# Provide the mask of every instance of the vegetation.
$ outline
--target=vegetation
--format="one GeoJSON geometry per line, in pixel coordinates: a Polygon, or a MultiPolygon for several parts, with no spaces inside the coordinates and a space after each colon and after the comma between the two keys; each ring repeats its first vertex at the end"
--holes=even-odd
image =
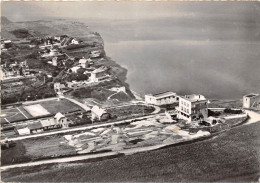
{"type": "Polygon", "coordinates": [[[18,38],[26,38],[32,36],[27,29],[17,29],[10,32],[13,34],[18,38]]]}
{"type": "Polygon", "coordinates": [[[210,116],[217,117],[221,115],[221,112],[215,111],[208,109],[208,116],[210,116]]]}
{"type": "Polygon", "coordinates": [[[69,45],[65,48],[68,50],[72,50],[86,47],[89,45],[86,44],[71,44],[73,45],[69,45]]]}
{"type": "Polygon", "coordinates": [[[240,114],[244,112],[242,110],[234,109],[226,108],[225,110],[224,108],[224,113],[233,114],[240,114]]]}

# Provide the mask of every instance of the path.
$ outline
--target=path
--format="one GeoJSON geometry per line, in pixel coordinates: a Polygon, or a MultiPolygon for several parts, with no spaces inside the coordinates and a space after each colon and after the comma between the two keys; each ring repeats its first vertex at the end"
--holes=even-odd
{"type": "Polygon", "coordinates": [[[16,108],[27,120],[28,118],[17,106],[16,108]]]}
{"type": "Polygon", "coordinates": [[[64,98],[76,104],[77,105],[78,105],[86,111],[90,111],[91,110],[90,107],[89,107],[86,105],[77,101],[77,100],[70,98],[65,97],[61,97],[59,98],[64,98]]]}
{"type": "Polygon", "coordinates": [[[252,123],[259,122],[260,120],[260,114],[256,112],[248,110],[245,110],[245,111],[249,116],[250,117],[246,123],[245,124],[247,125],[252,123]]]}
{"type": "Polygon", "coordinates": [[[156,116],[154,114],[152,115],[139,117],[126,120],[119,121],[107,123],[100,124],[88,126],[83,127],[71,128],[66,129],[57,131],[50,132],[38,134],[29,135],[25,136],[22,136],[11,138],[8,139],[14,141],[20,140],[32,138],[34,138],[46,136],[58,134],[69,132],[74,132],[84,130],[90,130],[94,128],[98,128],[105,127],[113,125],[115,125],[132,121],[133,120],[147,118],[156,116]]]}

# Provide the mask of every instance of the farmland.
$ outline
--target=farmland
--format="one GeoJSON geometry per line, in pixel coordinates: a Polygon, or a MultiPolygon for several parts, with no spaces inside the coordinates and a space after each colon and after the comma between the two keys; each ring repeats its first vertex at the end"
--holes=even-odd
{"type": "Polygon", "coordinates": [[[62,164],[45,165],[36,167],[12,169],[2,172],[2,181],[30,181],[37,182],[41,181],[54,182],[65,182],[108,181],[154,181],[156,182],[169,181],[173,182],[178,181],[194,181],[198,182],[221,181],[221,182],[232,181],[236,182],[239,181],[248,182],[255,181],[259,178],[260,166],[260,146],[259,142],[260,134],[260,123],[250,124],[252,125],[241,126],[233,129],[211,139],[194,143],[148,152],[112,159],[105,160],[101,162],[95,162],[89,163],[85,162],[62,164]]]}

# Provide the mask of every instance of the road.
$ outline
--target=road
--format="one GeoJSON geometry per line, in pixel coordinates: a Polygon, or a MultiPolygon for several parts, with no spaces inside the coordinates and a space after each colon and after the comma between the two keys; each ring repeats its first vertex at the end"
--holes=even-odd
{"type": "Polygon", "coordinates": [[[107,123],[94,125],[82,127],[72,128],[65,129],[57,131],[50,132],[38,134],[29,135],[25,136],[21,136],[13,138],[9,138],[8,140],[10,140],[14,141],[26,139],[33,138],[41,137],[46,136],[58,134],[62,133],[71,132],[79,131],[84,130],[90,130],[94,128],[98,128],[105,127],[117,124],[119,124],[132,121],[133,120],[146,118],[150,117],[154,117],[156,115],[154,114],[152,115],[139,117],[126,120],[119,121],[107,123]]]}
{"type": "Polygon", "coordinates": [[[247,122],[247,123],[244,124],[249,124],[253,123],[258,122],[260,121],[260,114],[256,112],[248,110],[245,110],[245,111],[249,116],[250,117],[247,122]]]}

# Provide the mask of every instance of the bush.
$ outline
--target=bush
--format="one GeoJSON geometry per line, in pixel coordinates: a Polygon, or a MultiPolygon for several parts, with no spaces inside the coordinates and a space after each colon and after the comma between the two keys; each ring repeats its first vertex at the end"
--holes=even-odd
{"type": "Polygon", "coordinates": [[[229,108],[225,108],[224,111],[224,113],[233,114],[241,114],[242,112],[242,110],[238,110],[234,109],[234,110],[229,108]]]}
{"type": "Polygon", "coordinates": [[[218,117],[221,113],[222,112],[215,111],[211,111],[213,110],[208,109],[208,114],[209,116],[218,117]]]}

